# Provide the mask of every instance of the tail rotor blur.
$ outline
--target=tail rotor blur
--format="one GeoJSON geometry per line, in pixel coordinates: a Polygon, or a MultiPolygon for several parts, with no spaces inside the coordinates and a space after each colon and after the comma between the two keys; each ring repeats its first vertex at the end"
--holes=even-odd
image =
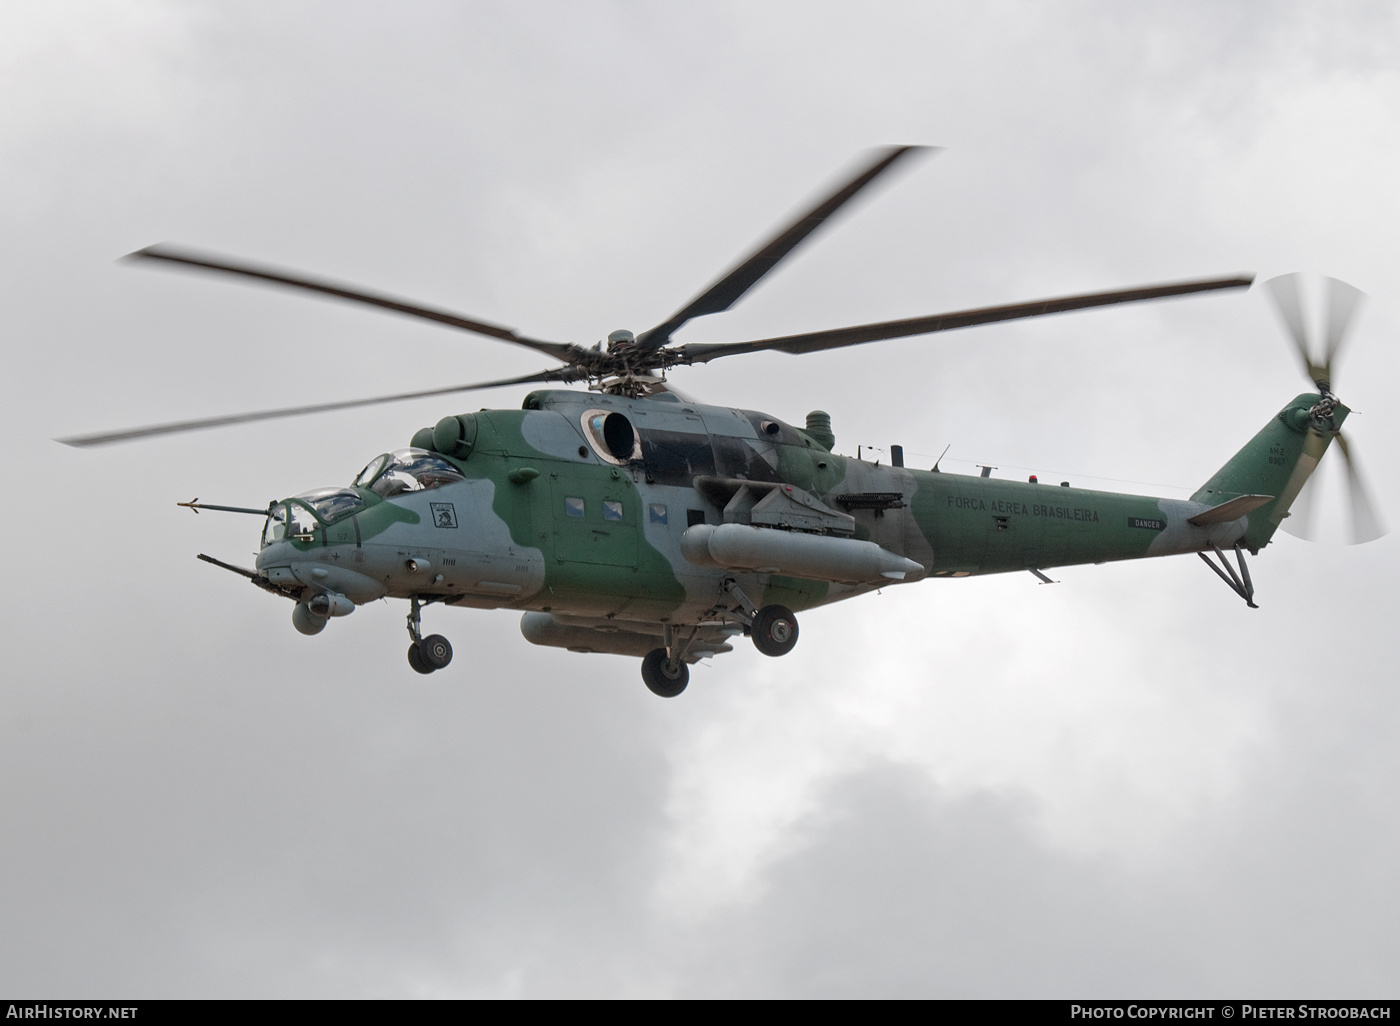
{"type": "MultiPolygon", "coordinates": [[[[1269,280],[1264,285],[1304,367],[1305,372],[1318,391],[1321,399],[1311,412],[1311,427],[1319,434],[1335,441],[1344,461],[1350,512],[1351,545],[1373,541],[1387,533],[1350,444],[1335,422],[1333,415],[1339,403],[1333,391],[1336,361],[1349,335],[1365,295],[1353,286],[1336,279],[1323,278],[1326,308],[1322,321],[1324,327],[1320,345],[1313,345],[1304,311],[1302,274],[1292,273],[1269,280]]],[[[1315,501],[1313,478],[1304,487],[1281,529],[1298,537],[1310,540],[1317,526],[1312,511],[1315,501]]]]}
{"type": "Polygon", "coordinates": [[[1352,517],[1352,544],[1360,544],[1375,540],[1386,534],[1387,530],[1377,514],[1361,472],[1345,436],[1339,431],[1335,440],[1345,460],[1350,506],[1352,517]]]}

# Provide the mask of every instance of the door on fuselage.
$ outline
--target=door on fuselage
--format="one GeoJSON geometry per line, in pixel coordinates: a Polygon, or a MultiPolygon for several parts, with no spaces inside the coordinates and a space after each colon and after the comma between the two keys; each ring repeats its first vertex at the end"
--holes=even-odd
{"type": "Polygon", "coordinates": [[[636,488],[621,471],[594,466],[563,470],[549,479],[554,539],[554,559],[557,564],[636,569],[638,564],[639,529],[642,507],[636,488]]]}

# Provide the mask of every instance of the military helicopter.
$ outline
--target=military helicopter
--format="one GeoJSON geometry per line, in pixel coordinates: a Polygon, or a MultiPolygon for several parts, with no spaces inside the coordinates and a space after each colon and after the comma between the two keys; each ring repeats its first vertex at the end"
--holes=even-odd
{"type": "Polygon", "coordinates": [[[530,383],[587,383],[587,391],[546,389],[529,392],[520,408],[449,415],[415,433],[407,446],[377,456],[346,486],[305,491],[260,509],[188,502],[189,508],[254,514],[265,521],[254,569],[198,556],[292,602],[293,626],[309,636],[368,602],[388,597],[408,600],[409,664],[424,675],[448,666],[453,648],[441,634],[422,635],[422,610],[429,605],[520,609],[522,634],[533,644],[640,657],[643,681],[657,696],[676,697],[687,687],[690,664],[730,650],[742,634],[765,656],[785,656],[798,642],[798,612],[904,582],[1026,571],[1043,581],[1055,566],[1196,553],[1253,609],[1254,588],[1244,556],[1267,545],[1331,442],[1339,443],[1351,485],[1356,541],[1383,534],[1341,429],[1349,411],[1332,392],[1332,367],[1361,294],[1338,281],[1331,285],[1331,311],[1321,358],[1311,357],[1296,275],[1272,280],[1269,288],[1315,390],[1292,399],[1187,501],[1007,480],[906,467],[898,446],[886,465],[838,454],[830,415],[814,410],[799,427],[769,414],[696,402],[668,384],[668,371],[721,358],[770,350],[799,354],[1086,308],[1249,287],[1253,278],[1242,276],[1124,289],[742,342],[677,345],[672,336],[691,319],[725,311],[857,194],[920,147],[893,147],[878,151],[852,176],[661,324],[639,334],[617,330],[593,347],[530,338],[506,328],[363,289],[163,244],[130,254],[136,260],[229,275],[376,307],[509,342],[555,359],[560,366],[513,378],[361,399],[232,415],[61,439],[72,446],[91,446],[198,429],[530,383]]]}

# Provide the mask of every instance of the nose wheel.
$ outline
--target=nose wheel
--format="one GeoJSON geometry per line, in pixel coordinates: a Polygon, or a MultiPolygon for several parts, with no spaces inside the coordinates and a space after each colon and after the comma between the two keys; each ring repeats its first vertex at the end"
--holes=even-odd
{"type": "Polygon", "coordinates": [[[414,643],[409,646],[407,653],[407,658],[410,665],[414,671],[420,674],[429,674],[435,669],[423,662],[418,643],[414,643]]]}
{"type": "Polygon", "coordinates": [[[440,635],[431,635],[410,645],[408,651],[408,662],[415,671],[421,674],[428,674],[445,667],[452,661],[452,647],[446,638],[440,635]]]}
{"type": "Polygon", "coordinates": [[[450,642],[441,635],[434,634],[425,638],[421,634],[421,604],[417,597],[410,597],[410,613],[407,619],[409,633],[412,641],[407,654],[408,661],[413,670],[421,674],[428,674],[445,667],[451,662],[453,651],[450,642]]]}

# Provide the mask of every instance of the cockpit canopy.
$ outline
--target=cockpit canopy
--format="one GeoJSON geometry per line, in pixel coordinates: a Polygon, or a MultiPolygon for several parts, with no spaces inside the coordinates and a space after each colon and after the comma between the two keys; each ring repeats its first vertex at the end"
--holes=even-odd
{"type": "Polygon", "coordinates": [[[365,498],[358,489],[366,489],[385,499],[402,494],[433,489],[464,480],[465,476],[447,461],[423,449],[405,448],[376,457],[357,476],[352,486],[321,488],[302,493],[273,506],[264,529],[263,546],[288,538],[310,541],[317,526],[330,524],[353,514],[366,506],[365,498]]]}
{"type": "Polygon", "coordinates": [[[311,507],[321,521],[328,524],[363,507],[366,503],[354,488],[323,488],[301,493],[295,497],[311,507]]]}
{"type": "Polygon", "coordinates": [[[445,459],[419,448],[404,448],[376,457],[360,473],[354,481],[356,486],[368,489],[386,499],[400,494],[432,489],[465,480],[464,475],[445,459]]]}
{"type": "Polygon", "coordinates": [[[316,517],[309,508],[296,501],[286,501],[276,504],[269,510],[262,541],[263,547],[285,539],[289,535],[300,540],[309,540],[318,526],[316,517]]]}
{"type": "Polygon", "coordinates": [[[306,492],[274,505],[269,511],[263,537],[263,547],[289,536],[302,540],[310,540],[314,531],[322,524],[328,524],[352,514],[365,506],[365,501],[354,488],[343,487],[318,489],[306,492]]]}

